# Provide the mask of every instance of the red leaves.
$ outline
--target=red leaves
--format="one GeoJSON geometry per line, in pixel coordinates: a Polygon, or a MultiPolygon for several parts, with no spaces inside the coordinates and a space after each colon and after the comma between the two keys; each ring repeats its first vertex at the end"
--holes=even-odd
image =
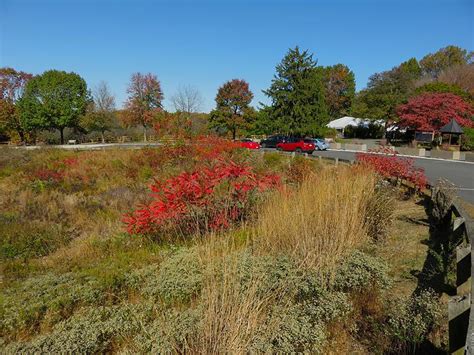
{"type": "MultiPolygon", "coordinates": [[[[391,151],[391,155],[383,154],[357,153],[356,157],[358,161],[371,167],[380,175],[385,178],[393,178],[402,179],[413,183],[416,189],[419,190],[425,188],[427,184],[427,179],[424,173],[424,170],[419,168],[414,167],[414,159],[397,157],[395,152],[391,151]]],[[[383,152],[387,154],[387,151],[383,152]]]]}
{"type": "Polygon", "coordinates": [[[78,157],[71,157],[61,160],[57,160],[53,162],[48,164],[46,168],[41,168],[32,172],[31,176],[31,180],[40,180],[46,182],[55,183],[59,183],[65,181],[65,179],[72,180],[70,179],[83,182],[88,180],[86,172],[88,168],[82,168],[78,166],[80,161],[78,157]]]}
{"type": "Polygon", "coordinates": [[[143,207],[124,217],[124,221],[130,234],[139,233],[148,234],[160,231],[171,230],[186,234],[190,234],[204,230],[215,230],[226,229],[232,224],[244,218],[248,212],[248,207],[254,194],[274,188],[280,183],[279,177],[274,175],[257,176],[249,166],[237,164],[231,161],[220,160],[215,164],[190,173],[183,173],[162,183],[157,181],[151,186],[154,200],[148,205],[143,207]]]}
{"type": "Polygon", "coordinates": [[[54,182],[56,183],[62,181],[64,177],[64,172],[60,171],[56,171],[51,169],[43,168],[45,169],[40,169],[34,172],[33,175],[33,179],[39,180],[47,182],[54,182]]]}
{"type": "Polygon", "coordinates": [[[466,102],[460,97],[450,93],[426,93],[410,99],[406,104],[400,105],[397,109],[397,114],[400,118],[400,125],[406,127],[417,130],[428,131],[436,131],[448,123],[451,119],[455,119],[461,126],[470,127],[474,126],[472,119],[474,115],[474,108],[466,102]]]}

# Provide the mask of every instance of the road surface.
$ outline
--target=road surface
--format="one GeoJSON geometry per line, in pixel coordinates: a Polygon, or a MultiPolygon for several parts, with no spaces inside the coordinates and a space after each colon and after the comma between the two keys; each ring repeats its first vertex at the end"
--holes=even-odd
{"type": "MultiPolygon", "coordinates": [[[[434,184],[438,179],[443,178],[449,180],[458,187],[458,195],[466,201],[474,205],[474,163],[449,160],[443,160],[424,158],[420,158],[412,157],[415,161],[415,166],[423,168],[428,179],[431,184],[434,184]]],[[[355,160],[355,152],[332,150],[327,151],[315,151],[312,155],[327,157],[338,157],[342,159],[355,160]]]]}

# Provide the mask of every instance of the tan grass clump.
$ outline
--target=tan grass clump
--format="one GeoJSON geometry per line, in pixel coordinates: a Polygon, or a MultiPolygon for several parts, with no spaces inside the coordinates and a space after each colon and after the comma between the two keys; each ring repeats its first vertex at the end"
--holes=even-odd
{"type": "Polygon", "coordinates": [[[187,344],[187,351],[191,353],[209,354],[232,353],[244,353],[250,349],[257,333],[261,330],[264,324],[269,327],[271,309],[277,300],[283,297],[284,291],[278,287],[262,292],[268,282],[262,274],[257,272],[251,273],[250,278],[244,281],[242,274],[242,245],[231,240],[220,239],[216,236],[211,236],[201,247],[200,251],[201,262],[208,266],[201,293],[203,317],[200,330],[187,344]]]}
{"type": "Polygon", "coordinates": [[[276,254],[289,254],[302,266],[313,268],[322,271],[332,270],[344,256],[367,240],[367,227],[365,221],[367,205],[375,191],[376,177],[370,172],[364,170],[360,167],[347,167],[331,168],[327,167],[315,174],[308,176],[299,187],[293,189],[289,188],[274,195],[261,211],[253,241],[256,252],[276,254]]]}

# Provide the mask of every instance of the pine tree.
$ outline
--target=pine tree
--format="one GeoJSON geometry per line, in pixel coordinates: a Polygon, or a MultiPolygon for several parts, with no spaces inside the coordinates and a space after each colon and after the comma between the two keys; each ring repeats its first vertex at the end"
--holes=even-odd
{"type": "Polygon", "coordinates": [[[290,49],[281,62],[276,67],[276,74],[269,89],[263,92],[272,99],[271,112],[272,118],[279,123],[282,133],[301,135],[316,134],[328,121],[328,115],[324,97],[324,68],[316,66],[317,62],[313,60],[312,55],[295,47],[294,49],[290,49]]]}

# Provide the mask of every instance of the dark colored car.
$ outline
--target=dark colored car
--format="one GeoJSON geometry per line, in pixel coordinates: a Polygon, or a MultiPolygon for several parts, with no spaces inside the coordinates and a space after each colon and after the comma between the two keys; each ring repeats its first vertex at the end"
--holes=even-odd
{"type": "Polygon", "coordinates": [[[315,145],[312,139],[294,138],[289,138],[284,142],[278,143],[276,148],[279,150],[302,153],[303,152],[311,154],[315,149],[315,145]]]}
{"type": "Polygon", "coordinates": [[[240,141],[241,147],[242,147],[250,149],[258,149],[260,148],[260,144],[251,140],[252,139],[243,139],[240,141]]]}
{"type": "Polygon", "coordinates": [[[274,136],[270,136],[260,142],[261,147],[264,148],[276,148],[278,143],[285,142],[288,138],[287,136],[281,135],[272,135],[274,136]]]}

